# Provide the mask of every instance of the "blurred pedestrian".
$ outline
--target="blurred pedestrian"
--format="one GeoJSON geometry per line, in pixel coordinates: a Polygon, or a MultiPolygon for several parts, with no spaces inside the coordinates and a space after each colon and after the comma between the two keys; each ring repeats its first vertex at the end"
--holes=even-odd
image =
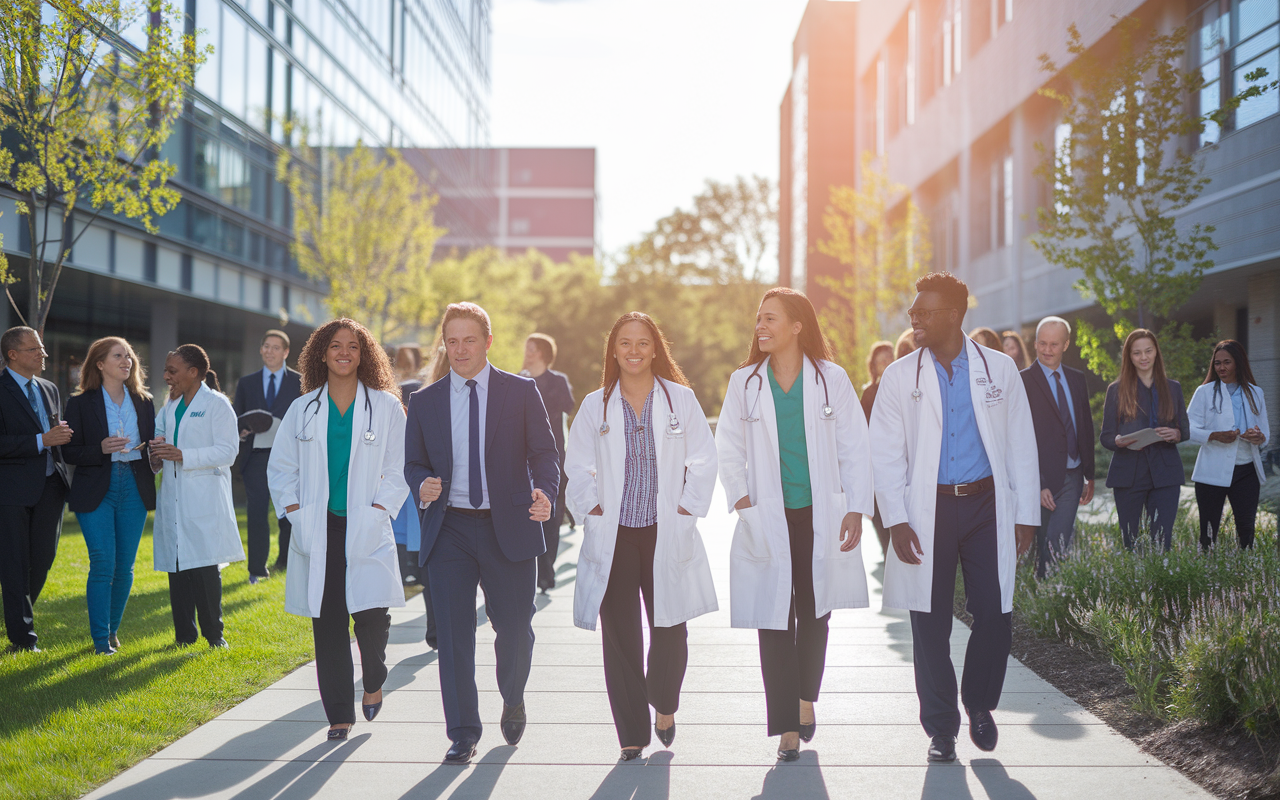
{"type": "Polygon", "coordinates": [[[1200,545],[1206,550],[1216,543],[1225,501],[1230,500],[1240,548],[1250,548],[1254,545],[1256,517],[1261,485],[1266,479],[1262,465],[1261,452],[1269,440],[1269,424],[1263,391],[1256,383],[1243,346],[1237,340],[1224,340],[1215,345],[1207,375],[1194,394],[1187,412],[1190,426],[1190,440],[1201,445],[1193,472],[1200,524],[1200,545]]]}
{"type": "Polygon", "coordinates": [[[908,327],[897,339],[895,345],[895,361],[913,352],[916,348],[914,330],[908,327]]]}
{"type": "MultiPolygon", "coordinates": [[[[1003,344],[1000,337],[992,328],[981,326],[970,331],[969,337],[982,346],[999,352],[1003,352],[1003,344]]],[[[1017,368],[1022,369],[1024,365],[1019,363],[1017,368]]]]}
{"type": "MultiPolygon", "coordinates": [[[[867,367],[870,380],[862,389],[860,400],[866,420],[870,422],[874,402],[884,370],[894,360],[894,344],[884,340],[873,343],[868,354],[867,367]]],[[[877,505],[872,521],[883,553],[887,558],[890,537],[888,529],[883,526],[879,510],[877,505]]]]}
{"type": "Polygon", "coordinates": [[[71,480],[60,448],[71,440],[75,430],[59,419],[61,405],[57,385],[37,376],[44,370],[47,354],[40,336],[33,328],[12,327],[0,335],[0,349],[6,364],[0,378],[7,391],[0,391],[0,484],[5,488],[0,494],[0,593],[11,651],[39,652],[34,624],[34,607],[56,557],[65,500],[71,480]]]}
{"type": "MultiPolygon", "coordinates": [[[[401,508],[396,510],[392,522],[402,579],[405,585],[417,585],[420,580],[420,571],[417,563],[420,535],[420,526],[412,498],[407,496],[401,508]]],[[[407,408],[409,396],[424,385],[420,375],[422,367],[421,348],[415,343],[407,343],[395,347],[391,356],[402,404],[407,408]]]]}
{"type": "Polygon", "coordinates": [[[574,595],[574,623],[579,627],[594,631],[598,619],[602,630],[605,680],[623,762],[638,758],[650,741],[649,706],[655,709],[654,733],[669,748],[675,737],[675,716],[688,661],[687,621],[718,609],[709,560],[697,528],[697,519],[708,514],[716,481],[716,446],[706,417],[657,326],[649,316],[632,311],[616,320],[606,344],[601,388],[588,395],[570,433],[566,471],[572,482],[571,500],[585,525],[574,595]],[[646,664],[642,627],[647,619],[650,645],[646,664]]]}
{"type": "Polygon", "coordinates": [[[1021,370],[1030,365],[1030,359],[1022,336],[1013,330],[1007,330],[1000,334],[1004,353],[1014,360],[1016,366],[1021,370]]]}
{"type": "Polygon", "coordinates": [[[133,584],[135,560],[148,512],[156,508],[156,481],[141,451],[155,435],[156,415],[152,397],[145,384],[145,372],[130,344],[121,337],[100,338],[89,347],[80,376],[78,391],[67,402],[66,417],[74,432],[70,442],[62,448],[65,460],[78,468],[67,501],[82,530],[89,558],[86,592],[90,633],[97,654],[112,655],[120,648],[118,632],[133,584]]]}
{"type": "Polygon", "coordinates": [[[870,604],[860,545],[863,515],[874,510],[867,425],[846,372],[835,363],[811,302],[804,294],[782,286],[766,291],[760,305],[748,357],[731,376],[716,432],[720,477],[729,503],[739,516],[730,552],[731,625],[757,629],[766,699],[767,736],[781,736],[777,756],[782,762],[798,760],[800,741],[810,742],[816,731],[814,704],[818,699],[825,667],[830,615],[835,608],[862,608],[870,604]]]}
{"type": "Polygon", "coordinates": [[[575,403],[570,382],[564,373],[553,370],[557,352],[555,340],[549,335],[535,332],[527,338],[523,366],[520,374],[533,379],[545,406],[559,457],[562,473],[558,498],[551,516],[543,525],[546,552],[538,558],[538,588],[544,594],[555,587],[555,564],[559,552],[560,528],[563,523],[567,480],[564,473],[565,447],[565,428],[568,416],[573,414],[575,403]]]}
{"type": "MultiPolygon", "coordinates": [[[[242,426],[239,462],[247,499],[247,564],[250,585],[269,577],[267,565],[270,548],[268,513],[270,498],[266,480],[267,465],[280,420],[301,391],[300,374],[286,364],[290,348],[290,339],[285,332],[273,329],[263,333],[259,351],[264,366],[239,379],[235,392],[234,408],[238,418],[251,411],[268,411],[272,417],[271,428],[257,434],[242,426]]],[[[278,550],[273,568],[280,572],[287,567],[291,525],[281,508],[277,508],[278,550]]]]}
{"type": "Polygon", "coordinates": [[[1176,444],[1189,438],[1189,425],[1180,382],[1168,379],[1155,333],[1139,327],[1126,336],[1121,359],[1119,379],[1108,386],[1104,408],[1104,417],[1100,440],[1103,447],[1114,452],[1105,484],[1113,490],[1124,546],[1131,551],[1136,547],[1141,523],[1145,522],[1153,541],[1166,551],[1172,547],[1172,531],[1178,508],[1180,486],[1186,482],[1184,469],[1176,444]]]}
{"type": "Polygon", "coordinates": [[[290,407],[281,426],[284,434],[272,453],[267,477],[274,500],[293,519],[298,546],[286,578],[285,611],[312,619],[318,686],[328,722],[327,740],[346,740],[355,721],[353,693],[354,668],[350,644],[352,620],[361,662],[364,718],[372,722],[383,705],[383,688],[388,672],[384,661],[390,626],[389,608],[405,606],[390,519],[392,510],[400,508],[409,491],[403,476],[405,414],[392,366],[364,325],[341,317],[314,330],[299,358],[303,393],[290,407]]]}
{"type": "Polygon", "coordinates": [[[1070,344],[1070,324],[1064,319],[1051,315],[1041,320],[1037,327],[1036,342],[1037,361],[1021,373],[1030,406],[1038,452],[1041,522],[1036,535],[1037,550],[1036,577],[1044,578],[1049,564],[1066,553],[1072,545],[1078,508],[1092,501],[1095,488],[1094,428],[1084,372],[1063,365],[1062,359],[1070,344]]]}
{"type": "Polygon", "coordinates": [[[152,472],[163,472],[155,512],[153,541],[155,570],[169,573],[169,591],[177,646],[193,645],[198,639],[197,627],[211,647],[227,647],[222,616],[222,585],[219,565],[245,560],[231,489],[231,472],[240,444],[237,416],[229,399],[222,393],[206,352],[196,344],[183,344],[167,355],[163,373],[172,395],[157,417],[156,436],[148,448],[152,472]]]}

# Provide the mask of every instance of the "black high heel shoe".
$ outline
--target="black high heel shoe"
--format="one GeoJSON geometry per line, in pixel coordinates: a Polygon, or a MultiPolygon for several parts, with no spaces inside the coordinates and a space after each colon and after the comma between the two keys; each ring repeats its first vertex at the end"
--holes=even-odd
{"type": "Polygon", "coordinates": [[[620,760],[625,762],[640,758],[643,752],[643,748],[622,748],[620,760]]]}
{"type": "Polygon", "coordinates": [[[327,741],[344,741],[348,739],[350,727],[345,728],[330,728],[327,733],[327,741]]]}
{"type": "Polygon", "coordinates": [[[801,723],[799,726],[799,738],[806,743],[810,742],[814,737],[816,730],[816,714],[813,722],[807,724],[801,723]]]}
{"type": "Polygon", "coordinates": [[[786,762],[792,762],[798,760],[800,755],[799,748],[795,749],[785,750],[779,749],[777,752],[777,757],[779,761],[786,762]]]}
{"type": "Polygon", "coordinates": [[[362,704],[362,711],[367,721],[373,721],[378,714],[383,705],[383,701],[381,700],[373,704],[362,704]]]}
{"type": "Polygon", "coordinates": [[[657,737],[664,747],[669,748],[675,739],[676,727],[674,721],[669,728],[664,729],[658,728],[655,721],[654,731],[657,737]]]}

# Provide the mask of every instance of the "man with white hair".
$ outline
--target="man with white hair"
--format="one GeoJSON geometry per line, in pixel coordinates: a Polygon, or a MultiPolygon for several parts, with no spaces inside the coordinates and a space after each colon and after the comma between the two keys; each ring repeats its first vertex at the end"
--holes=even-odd
{"type": "Polygon", "coordinates": [[[1049,565],[1071,548],[1078,506],[1091,502],[1094,492],[1094,446],[1095,436],[1084,372],[1062,365],[1063,357],[1070,344],[1071,325],[1062,317],[1050,316],[1041,320],[1037,327],[1035,345],[1037,360],[1021,373],[1029,400],[1039,456],[1042,522],[1037,532],[1037,578],[1043,578],[1049,565]]]}

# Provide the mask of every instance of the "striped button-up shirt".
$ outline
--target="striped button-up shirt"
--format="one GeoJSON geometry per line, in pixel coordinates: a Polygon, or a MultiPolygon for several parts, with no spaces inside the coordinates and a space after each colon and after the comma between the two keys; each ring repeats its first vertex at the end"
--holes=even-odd
{"type": "Polygon", "coordinates": [[[657,520],[657,508],[658,474],[655,445],[652,427],[652,413],[653,393],[652,389],[645,402],[642,413],[638,419],[629,401],[622,398],[626,447],[626,456],[620,520],[620,525],[630,527],[644,527],[655,524],[657,520]]]}

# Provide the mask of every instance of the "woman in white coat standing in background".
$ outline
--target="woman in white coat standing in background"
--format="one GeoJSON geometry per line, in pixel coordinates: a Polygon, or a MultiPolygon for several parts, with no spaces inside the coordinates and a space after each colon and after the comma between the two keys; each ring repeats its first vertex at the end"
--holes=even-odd
{"type": "Polygon", "coordinates": [[[824,668],[830,611],[837,608],[862,608],[870,604],[860,547],[862,516],[873,514],[873,492],[866,420],[846,372],[833,361],[810,300],[800,292],[780,286],[766,292],[759,308],[750,354],[741,367],[732,374],[716,431],[720,478],[739,517],[730,552],[730,586],[732,626],[758,629],[770,736],[780,735],[779,760],[797,760],[800,740],[811,741],[816,728],[813,704],[818,698],[824,668]]]}
{"type": "Polygon", "coordinates": [[[388,673],[384,660],[390,625],[389,608],[405,606],[390,510],[399,510],[409,492],[403,474],[405,416],[391,362],[367,329],[359,323],[342,317],[314,330],[299,358],[303,395],[293,402],[284,417],[268,465],[268,482],[275,508],[284,509],[293,526],[286,583],[285,611],[312,619],[319,690],[329,724],[327,740],[346,740],[355,721],[353,694],[354,668],[350,646],[349,617],[352,621],[361,657],[364,717],[372,722],[383,704],[382,688],[388,673]]]}
{"type": "Polygon", "coordinates": [[[602,387],[585,398],[572,427],[566,449],[567,503],[575,518],[585,521],[575,587],[574,616],[576,626],[594,631],[598,616],[602,627],[606,684],[624,762],[639,757],[650,742],[649,705],[658,713],[654,729],[660,741],[669,748],[675,737],[675,715],[688,658],[686,621],[718,609],[708,558],[695,522],[709,511],[716,475],[716,448],[707,420],[657,325],[645,314],[630,311],[613,325],[605,351],[602,387]],[[639,596],[643,595],[650,633],[650,649],[645,670],[639,596]]]}
{"type": "Polygon", "coordinates": [[[1215,345],[1206,379],[1196,390],[1188,408],[1190,440],[1200,445],[1193,473],[1200,524],[1200,544],[1206,551],[1216,543],[1225,501],[1230,498],[1239,544],[1242,549],[1252,548],[1255,536],[1256,517],[1261,485],[1266,480],[1260,453],[1269,440],[1269,424],[1263,391],[1256,383],[1243,347],[1237,340],[1224,340],[1215,345]]]}
{"type": "Polygon", "coordinates": [[[240,442],[236,415],[229,399],[221,392],[205,351],[196,344],[184,344],[167,355],[163,376],[172,393],[156,420],[156,437],[148,447],[152,472],[162,472],[154,522],[153,545],[155,570],[169,573],[169,587],[176,642],[179,646],[193,645],[198,639],[197,626],[211,647],[226,647],[221,609],[221,564],[242,561],[245,557],[232,498],[230,469],[237,456],[240,442]]]}

